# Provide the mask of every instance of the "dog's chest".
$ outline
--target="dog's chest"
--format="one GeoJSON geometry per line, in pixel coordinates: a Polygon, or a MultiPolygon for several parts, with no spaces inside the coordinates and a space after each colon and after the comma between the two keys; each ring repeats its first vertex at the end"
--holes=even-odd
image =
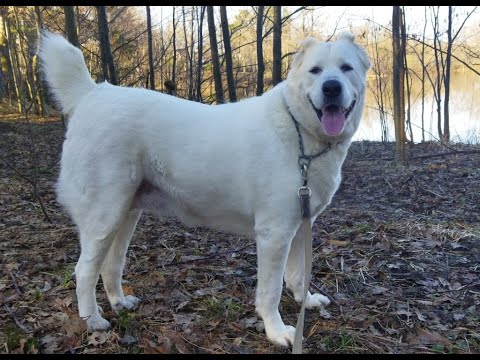
{"type": "Polygon", "coordinates": [[[310,200],[311,211],[314,216],[318,215],[331,201],[341,182],[341,168],[345,157],[340,154],[327,154],[322,160],[313,160],[308,172],[308,185],[312,192],[312,196],[310,200]]]}

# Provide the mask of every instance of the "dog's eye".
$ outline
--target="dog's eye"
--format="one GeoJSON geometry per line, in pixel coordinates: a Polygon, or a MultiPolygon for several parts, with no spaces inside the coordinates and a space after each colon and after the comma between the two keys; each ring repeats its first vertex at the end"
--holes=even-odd
{"type": "Polygon", "coordinates": [[[343,72],[347,72],[353,70],[353,69],[350,65],[346,64],[345,64],[341,66],[341,71],[343,72]]]}
{"type": "Polygon", "coordinates": [[[314,67],[311,69],[310,68],[310,73],[315,74],[317,74],[321,72],[322,71],[321,68],[320,68],[316,66],[314,67]]]}

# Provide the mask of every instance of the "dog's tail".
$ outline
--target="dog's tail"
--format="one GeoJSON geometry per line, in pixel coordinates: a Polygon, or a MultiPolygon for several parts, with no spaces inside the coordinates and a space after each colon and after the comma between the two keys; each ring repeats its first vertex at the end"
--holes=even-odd
{"type": "Polygon", "coordinates": [[[40,59],[40,66],[50,90],[53,94],[55,99],[60,105],[63,112],[71,114],[76,106],[86,94],[94,88],[96,84],[91,77],[86,66],[82,52],[76,47],[72,45],[63,37],[44,30],[42,33],[38,54],[40,59]]]}

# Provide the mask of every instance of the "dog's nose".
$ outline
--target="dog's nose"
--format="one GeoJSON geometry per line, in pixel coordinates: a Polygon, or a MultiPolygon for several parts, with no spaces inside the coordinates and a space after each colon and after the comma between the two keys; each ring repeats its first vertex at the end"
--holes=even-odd
{"type": "Polygon", "coordinates": [[[322,87],[322,90],[325,96],[330,97],[336,97],[340,95],[342,88],[341,84],[339,81],[335,80],[326,80],[322,87]]]}

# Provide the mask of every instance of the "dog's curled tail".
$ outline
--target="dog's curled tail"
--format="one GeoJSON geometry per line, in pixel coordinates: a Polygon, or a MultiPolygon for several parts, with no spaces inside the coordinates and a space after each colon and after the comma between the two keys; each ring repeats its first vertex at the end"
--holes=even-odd
{"type": "Polygon", "coordinates": [[[40,61],[40,67],[46,81],[55,99],[59,104],[63,112],[71,114],[76,106],[86,94],[94,88],[96,84],[91,77],[86,66],[82,52],[77,48],[71,44],[63,37],[44,30],[42,32],[38,54],[40,61]]]}

